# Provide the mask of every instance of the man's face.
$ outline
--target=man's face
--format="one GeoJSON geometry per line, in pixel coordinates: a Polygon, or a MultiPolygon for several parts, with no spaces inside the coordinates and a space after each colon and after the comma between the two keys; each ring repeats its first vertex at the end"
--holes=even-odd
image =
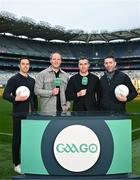
{"type": "Polygon", "coordinates": [[[61,55],[57,53],[53,54],[51,59],[50,62],[53,68],[57,68],[56,69],[60,67],[62,60],[61,59],[61,55]]]}
{"type": "Polygon", "coordinates": [[[78,64],[80,72],[83,73],[87,73],[89,69],[89,65],[90,67],[88,60],[87,59],[83,59],[79,61],[79,66],[78,64]]]}
{"type": "Polygon", "coordinates": [[[28,73],[30,66],[29,60],[27,59],[22,59],[19,65],[20,72],[24,73],[28,73]]]}
{"type": "Polygon", "coordinates": [[[111,72],[115,70],[116,64],[117,64],[115,60],[111,58],[106,58],[104,61],[104,65],[106,70],[109,72],[111,72]]]}

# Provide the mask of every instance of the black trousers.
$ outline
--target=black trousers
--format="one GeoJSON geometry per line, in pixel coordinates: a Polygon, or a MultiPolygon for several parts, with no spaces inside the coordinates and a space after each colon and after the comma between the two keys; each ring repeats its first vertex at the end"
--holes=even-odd
{"type": "Polygon", "coordinates": [[[20,154],[21,138],[21,119],[25,119],[25,117],[13,117],[13,131],[12,146],[12,154],[13,162],[15,165],[16,167],[19,163],[20,165],[20,154]]]}

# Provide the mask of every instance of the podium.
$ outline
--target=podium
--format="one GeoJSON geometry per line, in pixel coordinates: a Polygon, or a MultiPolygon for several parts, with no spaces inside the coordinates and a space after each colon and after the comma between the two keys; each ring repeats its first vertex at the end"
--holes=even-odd
{"type": "Polygon", "coordinates": [[[98,115],[94,114],[80,114],[78,113],[73,115],[67,116],[48,116],[36,115],[30,116],[26,119],[22,120],[21,151],[21,164],[22,172],[26,175],[23,177],[31,178],[35,177],[40,179],[43,178],[47,179],[48,178],[64,179],[68,178],[74,179],[80,177],[80,179],[92,178],[93,179],[103,178],[107,178],[113,179],[113,177],[117,178],[126,177],[132,172],[132,147],[131,143],[132,139],[131,134],[131,120],[126,117],[121,115],[99,114],[98,115]]]}

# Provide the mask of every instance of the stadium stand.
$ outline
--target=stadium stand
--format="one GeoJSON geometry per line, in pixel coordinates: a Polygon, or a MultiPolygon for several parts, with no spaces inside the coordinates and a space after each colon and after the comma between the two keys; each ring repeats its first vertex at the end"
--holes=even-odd
{"type": "Polygon", "coordinates": [[[44,22],[40,22],[36,24],[32,19],[25,17],[20,19],[16,18],[13,14],[6,12],[0,12],[0,19],[1,23],[0,32],[0,69],[3,70],[7,69],[12,70],[17,70],[18,59],[22,56],[28,56],[31,60],[31,71],[40,71],[45,68],[49,66],[49,60],[51,53],[56,51],[62,54],[63,59],[63,63],[62,68],[69,72],[74,72],[78,70],[77,65],[78,59],[81,57],[86,57],[91,61],[90,71],[103,71],[103,60],[106,56],[111,55],[115,56],[118,61],[118,68],[122,70],[139,70],[140,68],[140,29],[135,29],[127,31],[104,32],[98,33],[95,32],[91,33],[86,33],[81,30],[70,30],[66,31],[63,27],[59,26],[55,27],[51,27],[48,23],[44,22]],[[124,42],[111,42],[111,41],[120,39],[124,42]],[[51,42],[55,40],[61,40],[61,42],[51,42]],[[34,40],[38,38],[42,39],[44,40],[34,40]],[[138,38],[139,40],[132,40],[138,38]],[[76,40],[79,43],[75,43],[76,40]]]}
{"type": "Polygon", "coordinates": [[[66,66],[71,67],[77,66],[77,62],[80,57],[88,57],[93,65],[93,66],[97,67],[100,66],[101,68],[101,63],[102,59],[108,55],[114,55],[118,60],[119,64],[124,66],[124,69],[129,67],[129,68],[133,69],[140,68],[140,41],[132,42],[107,43],[97,44],[80,44],[66,43],[44,42],[32,40],[6,36],[4,35],[0,35],[0,65],[4,64],[4,59],[5,59],[9,60],[9,65],[13,64],[13,68],[16,65],[14,61],[10,61],[9,56],[12,58],[16,59],[21,56],[27,56],[34,60],[33,66],[36,67],[44,68],[42,66],[43,61],[45,63],[44,64],[48,65],[51,53],[56,51],[61,53],[63,57],[64,62],[66,66]]]}

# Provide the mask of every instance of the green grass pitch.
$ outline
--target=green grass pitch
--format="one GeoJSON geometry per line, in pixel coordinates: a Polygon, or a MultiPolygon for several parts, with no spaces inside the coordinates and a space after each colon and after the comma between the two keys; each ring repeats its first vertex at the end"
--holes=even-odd
{"type": "MultiPolygon", "coordinates": [[[[17,174],[13,171],[13,167],[11,157],[11,140],[12,138],[10,134],[12,134],[12,124],[11,111],[12,107],[11,103],[8,102],[2,99],[1,94],[2,96],[2,91],[0,88],[0,179],[11,179],[12,175],[13,176],[17,174]]],[[[133,140],[133,173],[136,174],[140,175],[140,155],[139,151],[140,147],[140,115],[134,115],[129,117],[132,119],[132,124],[133,134],[132,134],[134,142],[133,140]]],[[[127,112],[140,112],[140,107],[139,109],[140,103],[140,98],[137,98],[131,102],[127,104],[127,112]]]]}

